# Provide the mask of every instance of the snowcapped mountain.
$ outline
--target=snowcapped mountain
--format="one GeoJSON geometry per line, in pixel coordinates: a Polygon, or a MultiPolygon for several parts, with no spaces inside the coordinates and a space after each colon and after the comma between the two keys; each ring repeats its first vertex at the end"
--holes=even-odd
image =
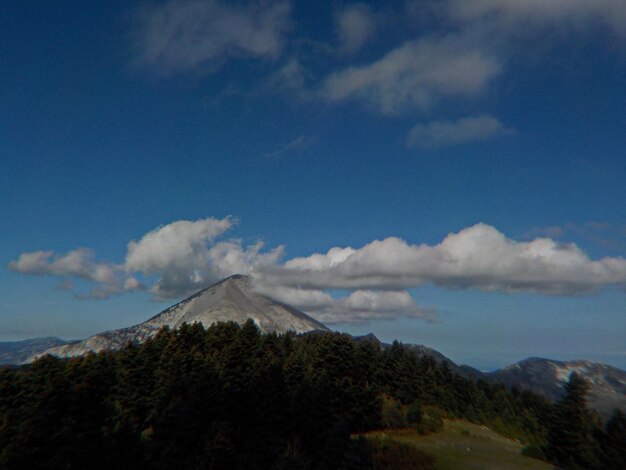
{"type": "Polygon", "coordinates": [[[234,275],[198,292],[142,323],[131,327],[108,331],[94,335],[82,341],[51,348],[42,353],[30,358],[27,363],[44,354],[50,354],[61,357],[80,356],[90,351],[97,352],[108,349],[114,350],[122,348],[129,342],[142,342],[153,336],[165,325],[175,330],[184,323],[192,324],[199,321],[206,327],[221,321],[232,321],[242,324],[250,317],[263,333],[273,332],[282,333],[289,331],[300,333],[316,330],[329,331],[326,326],[298,310],[254,291],[251,280],[248,276],[234,275]]]}
{"type": "Polygon", "coordinates": [[[626,410],[626,372],[608,365],[584,360],[564,362],[541,358],[530,358],[486,375],[489,381],[503,383],[509,386],[515,386],[520,389],[528,389],[541,394],[553,400],[558,400],[564,393],[564,388],[571,374],[575,372],[589,382],[590,387],[588,397],[588,405],[606,416],[616,407],[626,410]]]}

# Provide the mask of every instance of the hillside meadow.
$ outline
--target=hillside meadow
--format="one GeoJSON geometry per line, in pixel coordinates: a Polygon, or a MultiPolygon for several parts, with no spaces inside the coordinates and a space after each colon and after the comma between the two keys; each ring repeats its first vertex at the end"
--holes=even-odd
{"type": "MultiPolygon", "coordinates": [[[[410,451],[395,451],[399,454],[398,461],[385,460],[380,454],[393,454],[394,444],[417,449],[433,460],[423,459],[425,469],[444,470],[548,470],[554,467],[546,462],[521,455],[524,445],[518,441],[504,437],[485,426],[462,420],[444,419],[444,427],[441,431],[427,435],[421,435],[412,429],[372,431],[365,435],[372,448],[382,450],[378,454],[374,452],[376,468],[380,470],[403,469],[404,459],[411,455],[410,451]]],[[[411,463],[413,469],[420,468],[411,463]]]]}

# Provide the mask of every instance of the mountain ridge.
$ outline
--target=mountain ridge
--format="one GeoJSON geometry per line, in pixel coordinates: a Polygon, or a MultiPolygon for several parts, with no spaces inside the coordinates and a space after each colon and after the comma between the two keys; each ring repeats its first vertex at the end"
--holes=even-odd
{"type": "MultiPolygon", "coordinates": [[[[250,317],[263,333],[278,332],[314,333],[331,331],[324,325],[296,308],[255,291],[251,277],[237,274],[224,279],[199,291],[136,325],[102,332],[79,341],[66,341],[55,338],[41,338],[11,343],[0,343],[0,364],[15,364],[31,362],[38,357],[49,354],[61,357],[75,357],[91,352],[122,349],[128,342],[140,343],[153,336],[164,326],[175,329],[185,323],[199,322],[206,327],[221,321],[233,321],[242,324],[250,317]]],[[[430,356],[439,363],[446,363],[452,371],[467,378],[503,384],[520,389],[527,389],[543,395],[552,400],[557,400],[562,397],[570,374],[575,371],[590,382],[589,405],[605,415],[616,407],[626,410],[626,372],[615,367],[586,360],[570,361],[558,361],[546,358],[531,357],[492,372],[482,372],[468,365],[459,365],[435,349],[419,344],[405,344],[422,356],[430,356]]],[[[351,337],[358,341],[373,341],[383,348],[392,346],[381,341],[373,334],[351,337]]]]}
{"type": "Polygon", "coordinates": [[[608,416],[615,407],[626,411],[626,371],[609,365],[586,360],[561,361],[538,357],[531,357],[484,375],[484,379],[492,383],[499,382],[511,387],[529,390],[539,393],[554,401],[559,400],[565,394],[565,386],[571,374],[575,372],[589,382],[589,390],[587,400],[590,407],[596,409],[602,416],[608,416]]]}

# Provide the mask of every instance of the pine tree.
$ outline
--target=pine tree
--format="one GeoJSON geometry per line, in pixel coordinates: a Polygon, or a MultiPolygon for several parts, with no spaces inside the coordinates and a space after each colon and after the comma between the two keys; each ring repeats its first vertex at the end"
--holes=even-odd
{"type": "Polygon", "coordinates": [[[586,406],[586,397],[589,387],[587,381],[574,372],[572,373],[566,386],[566,393],[562,400],[557,403],[551,428],[548,436],[547,455],[558,467],[566,469],[590,469],[596,467],[595,450],[594,440],[591,433],[592,423],[592,418],[586,406]]]}
{"type": "Polygon", "coordinates": [[[622,410],[616,409],[607,423],[605,430],[601,438],[602,456],[603,468],[607,469],[616,470],[626,468],[626,415],[622,410]]]}

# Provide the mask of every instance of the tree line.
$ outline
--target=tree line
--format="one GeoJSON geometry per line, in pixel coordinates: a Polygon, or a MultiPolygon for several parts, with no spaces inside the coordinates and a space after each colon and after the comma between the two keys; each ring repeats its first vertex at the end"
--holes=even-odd
{"type": "Polygon", "coordinates": [[[618,411],[606,425],[585,407],[586,384],[578,377],[571,378],[565,398],[556,405],[535,394],[464,378],[454,373],[449,366],[395,342],[387,349],[372,341],[358,341],[340,333],[262,334],[251,320],[241,326],[235,323],[220,323],[205,329],[201,324],[185,325],[174,331],[164,328],[155,337],[139,345],[130,343],[123,350],[67,359],[46,356],[25,367],[0,369],[0,469],[145,469],[373,469],[377,453],[359,433],[386,427],[413,427],[424,434],[440,429],[442,416],[463,418],[490,426],[497,431],[527,443],[528,455],[545,459],[565,468],[625,468],[626,418],[618,411]]]}

